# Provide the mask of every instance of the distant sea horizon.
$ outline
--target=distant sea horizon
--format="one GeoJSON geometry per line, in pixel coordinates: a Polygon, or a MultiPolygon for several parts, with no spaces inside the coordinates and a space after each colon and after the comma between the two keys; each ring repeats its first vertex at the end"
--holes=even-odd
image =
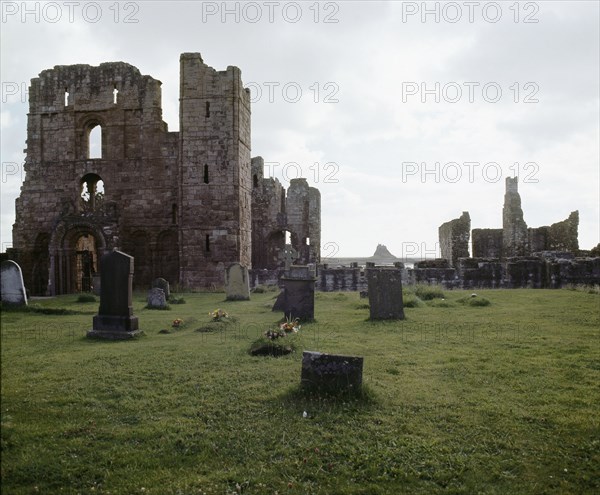
{"type": "Polygon", "coordinates": [[[374,259],[369,256],[364,256],[360,257],[321,257],[321,264],[326,264],[332,267],[344,266],[347,267],[351,265],[351,263],[358,263],[359,266],[364,267],[367,262],[374,262],[378,265],[387,265],[391,266],[396,262],[402,262],[406,268],[413,268],[415,262],[422,261],[422,258],[386,258],[374,259]]]}

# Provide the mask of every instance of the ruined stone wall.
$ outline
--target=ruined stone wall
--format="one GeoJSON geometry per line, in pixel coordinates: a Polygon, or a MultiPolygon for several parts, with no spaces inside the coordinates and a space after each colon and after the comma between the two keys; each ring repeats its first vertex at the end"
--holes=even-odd
{"type": "Polygon", "coordinates": [[[469,252],[470,226],[471,226],[470,217],[468,212],[463,212],[460,218],[452,220],[443,224],[439,228],[439,239],[441,251],[441,257],[449,261],[451,266],[456,266],[459,258],[469,256],[469,252]]]}
{"type": "Polygon", "coordinates": [[[573,253],[577,253],[579,249],[578,238],[579,212],[577,210],[572,212],[566,220],[552,224],[548,229],[548,241],[546,249],[560,251],[568,251],[573,253]]]}
{"type": "Polygon", "coordinates": [[[286,227],[285,202],[285,190],[277,179],[271,178],[264,178],[264,161],[262,157],[253,157],[252,162],[252,179],[253,183],[252,196],[252,266],[257,269],[275,270],[281,265],[278,257],[279,251],[285,247],[285,235],[284,231],[286,227]]]}
{"type": "Polygon", "coordinates": [[[229,66],[226,71],[218,72],[204,63],[199,53],[183,53],[180,58],[180,151],[179,155],[180,183],[179,240],[180,244],[180,279],[184,286],[195,287],[223,284],[224,271],[229,263],[238,262],[246,266],[251,267],[251,201],[250,104],[249,92],[243,88],[240,70],[236,67],[229,66]]]}
{"type": "Polygon", "coordinates": [[[529,257],[514,257],[503,261],[497,259],[477,258],[461,258],[456,268],[421,268],[409,269],[409,283],[420,283],[439,284],[447,288],[475,289],[486,288],[560,288],[572,284],[584,284],[589,285],[600,284],[600,258],[575,258],[571,259],[550,257],[529,257]]]}
{"type": "MultiPolygon", "coordinates": [[[[76,288],[73,278],[77,262],[76,241],[82,235],[93,235],[98,256],[113,247],[121,247],[132,239],[132,225],[152,244],[161,232],[172,227],[171,205],[177,198],[176,175],[177,151],[162,119],[160,81],[140,74],[139,70],[128,64],[120,62],[102,64],[97,67],[86,65],[58,66],[40,73],[39,77],[32,79],[29,91],[29,107],[25,169],[27,173],[16,206],[16,220],[13,230],[13,243],[21,262],[26,283],[37,294],[43,294],[42,285],[50,283],[50,293],[70,292],[76,288]],[[104,184],[104,194],[84,202],[81,197],[83,183],[91,177],[94,184],[101,179],[104,184]],[[98,125],[101,129],[101,158],[89,158],[89,133],[98,125]]],[[[152,259],[136,261],[138,269],[152,271],[152,259]]]]}
{"type": "Polygon", "coordinates": [[[134,286],[145,287],[158,275],[185,287],[222,286],[226,267],[236,261],[250,268],[253,260],[265,268],[279,269],[278,253],[285,243],[285,229],[290,230],[295,247],[302,254],[299,262],[318,263],[320,254],[320,194],[303,179],[292,180],[288,199],[278,181],[264,178],[262,158],[251,164],[251,119],[249,90],[243,87],[240,70],[233,66],[218,72],[204,63],[199,53],[183,53],[180,58],[180,132],[169,132],[162,118],[160,81],[141,74],[137,68],[122,62],[101,64],[98,68],[87,65],[60,66],[44,71],[31,83],[25,183],[16,204],[17,216],[13,231],[14,248],[9,255],[21,264],[26,284],[35,294],[62,293],[90,289],[82,284],[83,273],[90,282],[101,254],[116,247],[135,257],[134,286]],[[102,128],[101,157],[90,155],[92,129],[102,128]],[[285,214],[288,204],[293,213],[288,221],[285,214]]]}
{"type": "Polygon", "coordinates": [[[506,177],[506,190],[504,198],[503,215],[503,234],[502,257],[526,256],[529,251],[528,239],[529,241],[527,226],[523,217],[523,211],[521,207],[521,199],[518,190],[518,177],[512,178],[506,177]]]}
{"type": "Polygon", "coordinates": [[[501,258],[502,254],[503,238],[503,229],[472,229],[472,256],[475,258],[501,258]]]}
{"type": "Polygon", "coordinates": [[[320,246],[321,242],[320,221],[321,212],[320,199],[320,194],[318,190],[309,186],[307,181],[304,177],[290,180],[290,187],[288,188],[286,202],[287,228],[290,232],[292,246],[299,252],[298,264],[318,264],[320,260],[320,246]]]}

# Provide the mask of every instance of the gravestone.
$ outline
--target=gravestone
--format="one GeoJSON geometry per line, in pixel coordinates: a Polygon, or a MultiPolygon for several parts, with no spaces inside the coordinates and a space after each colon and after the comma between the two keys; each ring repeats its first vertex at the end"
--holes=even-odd
{"type": "Polygon", "coordinates": [[[88,337],[114,340],[131,338],[141,333],[138,328],[138,318],[133,316],[132,297],[132,284],[134,268],[134,258],[119,251],[115,250],[102,256],[100,263],[101,289],[99,312],[93,319],[93,329],[86,333],[88,337]]]}
{"type": "Polygon", "coordinates": [[[167,301],[170,297],[170,287],[169,282],[165,279],[160,277],[153,280],[151,288],[158,288],[163,290],[166,299],[167,301]]]}
{"type": "Polygon", "coordinates": [[[2,303],[14,305],[27,305],[27,296],[23,280],[21,268],[17,263],[11,260],[7,260],[0,263],[1,291],[1,299],[2,303]]]}
{"type": "Polygon", "coordinates": [[[280,261],[283,261],[285,271],[287,272],[294,261],[298,259],[299,256],[297,251],[290,244],[286,244],[279,254],[278,257],[280,261]]]}
{"type": "Polygon", "coordinates": [[[310,321],[314,320],[314,309],[315,277],[313,276],[309,267],[305,265],[290,265],[285,276],[281,278],[283,288],[273,307],[272,311],[283,311],[286,318],[291,319],[299,318],[302,321],[310,321]]]}
{"type": "Polygon", "coordinates": [[[97,296],[100,296],[101,290],[101,282],[100,275],[97,273],[93,275],[92,280],[92,293],[97,296]]]}
{"type": "Polygon", "coordinates": [[[367,275],[369,304],[370,308],[370,320],[404,319],[402,288],[402,270],[398,268],[370,268],[366,269],[367,275]]]}
{"type": "Polygon", "coordinates": [[[238,263],[234,263],[228,267],[225,276],[226,300],[249,300],[250,296],[248,268],[238,263]]]}
{"type": "Polygon", "coordinates": [[[165,293],[161,288],[156,287],[151,289],[148,293],[147,300],[147,307],[151,309],[163,309],[167,307],[167,303],[165,293]]]}
{"type": "Polygon", "coordinates": [[[302,361],[301,382],[301,386],[309,390],[328,392],[338,392],[342,391],[353,392],[357,392],[361,389],[362,383],[363,357],[337,355],[308,351],[304,351],[302,361]]]}

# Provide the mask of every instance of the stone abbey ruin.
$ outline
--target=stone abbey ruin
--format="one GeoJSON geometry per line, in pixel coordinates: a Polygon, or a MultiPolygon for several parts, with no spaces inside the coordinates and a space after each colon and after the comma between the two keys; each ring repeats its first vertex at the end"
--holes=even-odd
{"type": "MultiPolygon", "coordinates": [[[[569,284],[600,285],[600,250],[597,246],[591,253],[579,251],[578,242],[579,211],[572,212],[566,220],[538,228],[529,228],[525,222],[518,187],[518,178],[507,178],[502,217],[503,225],[501,229],[471,229],[471,220],[468,212],[464,211],[460,217],[442,224],[438,229],[441,258],[417,261],[412,268],[404,268],[401,261],[391,261],[398,267],[402,267],[404,283],[440,284],[447,288],[559,288],[569,284]],[[471,236],[473,257],[468,254],[471,236]]],[[[349,267],[341,268],[322,265],[317,286],[322,290],[367,290],[367,277],[363,269],[356,262],[349,267]]],[[[375,264],[367,260],[367,268],[375,264]]]]}
{"type": "Polygon", "coordinates": [[[316,289],[364,291],[367,287],[367,269],[377,264],[394,265],[401,270],[404,283],[439,283],[449,288],[557,288],[571,283],[600,284],[600,257],[581,257],[578,244],[578,212],[574,210],[566,220],[545,227],[529,228],[524,219],[516,178],[507,178],[501,229],[472,229],[468,211],[439,227],[441,259],[419,261],[407,269],[382,246],[361,267],[357,261],[345,267],[320,264],[321,226],[321,201],[319,191],[302,178],[292,179],[287,192],[277,179],[264,177],[264,160],[260,157],[251,158],[251,114],[249,89],[244,88],[239,68],[230,66],[222,72],[205,65],[199,53],[185,53],[180,56],[180,90],[179,131],[170,133],[162,119],[161,82],[122,62],[55,67],[41,72],[30,84],[25,170],[27,174],[16,203],[16,221],[13,227],[13,247],[3,256],[20,264],[24,281],[31,295],[52,295],[91,290],[101,255],[118,248],[135,259],[134,288],[146,288],[159,276],[182,288],[222,287],[227,269],[236,262],[249,269],[250,286],[280,283],[291,263],[309,266],[310,277],[316,276],[316,289]],[[92,133],[99,133],[98,150],[93,150],[92,133]]]}
{"type": "Polygon", "coordinates": [[[122,62],[87,65],[58,66],[40,73],[30,85],[25,169],[27,173],[16,206],[16,221],[13,227],[13,246],[6,255],[21,265],[26,286],[32,295],[50,295],[89,290],[101,255],[117,248],[135,257],[134,285],[147,288],[155,277],[162,277],[184,288],[222,287],[226,268],[233,263],[265,270],[277,270],[287,231],[300,263],[317,264],[320,260],[320,193],[303,179],[294,179],[286,192],[277,179],[263,178],[263,158],[251,158],[251,115],[249,90],[243,87],[239,68],[231,66],[219,72],[203,63],[200,53],[185,53],[180,56],[180,89],[179,132],[169,132],[162,119],[161,82],[122,62]],[[101,149],[93,154],[91,133],[100,133],[101,149]]]}

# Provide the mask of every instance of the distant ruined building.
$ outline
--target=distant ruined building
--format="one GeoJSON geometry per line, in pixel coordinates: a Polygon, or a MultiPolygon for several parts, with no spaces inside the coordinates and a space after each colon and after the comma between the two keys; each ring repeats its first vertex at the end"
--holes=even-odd
{"type": "Polygon", "coordinates": [[[16,221],[13,227],[13,247],[7,255],[21,265],[25,282],[32,295],[58,294],[88,290],[100,256],[115,247],[135,257],[135,286],[147,287],[156,276],[186,288],[222,286],[226,267],[235,261],[253,269],[278,267],[278,252],[285,244],[285,230],[304,263],[320,262],[320,193],[303,179],[292,180],[287,193],[275,179],[264,179],[262,158],[251,159],[251,114],[249,89],[243,87],[239,68],[231,66],[220,72],[204,64],[199,53],[183,53],[180,58],[180,93],[179,132],[169,132],[162,119],[161,82],[122,62],[104,63],[96,67],[85,65],[57,66],[32,79],[30,88],[25,169],[27,173],[16,206],[16,221]],[[99,135],[99,150],[94,151],[92,135],[99,135]]]}
{"type": "Polygon", "coordinates": [[[580,257],[578,238],[579,213],[574,210],[565,221],[537,228],[529,228],[525,222],[518,187],[518,178],[506,178],[506,190],[502,214],[503,224],[502,229],[472,229],[472,257],[469,257],[470,220],[468,212],[464,212],[460,218],[449,221],[439,227],[439,240],[441,248],[441,259],[416,262],[414,268],[408,270],[407,281],[414,283],[439,283],[450,288],[516,288],[521,287],[544,288],[558,288],[568,284],[600,284],[600,257],[580,257]]]}
{"type": "Polygon", "coordinates": [[[524,219],[520,196],[518,192],[518,178],[506,178],[506,189],[502,214],[503,222],[503,229],[472,229],[473,257],[498,258],[502,259],[519,256],[525,256],[544,251],[561,251],[575,254],[579,251],[578,234],[579,215],[578,211],[573,211],[566,220],[547,226],[536,228],[528,228],[524,219]]]}

